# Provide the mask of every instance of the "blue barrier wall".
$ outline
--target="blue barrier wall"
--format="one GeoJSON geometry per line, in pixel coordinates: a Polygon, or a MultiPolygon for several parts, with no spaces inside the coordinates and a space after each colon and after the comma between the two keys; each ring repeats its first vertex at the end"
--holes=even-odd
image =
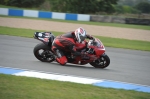
{"type": "Polygon", "coordinates": [[[59,19],[68,20],[83,21],[90,21],[90,15],[82,14],[78,14],[66,13],[52,12],[41,11],[31,10],[22,10],[16,9],[4,8],[0,8],[0,15],[16,16],[24,16],[29,17],[44,18],[59,19]]]}

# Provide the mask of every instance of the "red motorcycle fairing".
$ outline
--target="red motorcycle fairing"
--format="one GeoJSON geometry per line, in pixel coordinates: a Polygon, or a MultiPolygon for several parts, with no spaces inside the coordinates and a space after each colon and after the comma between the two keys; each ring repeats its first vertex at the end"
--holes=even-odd
{"type": "Polygon", "coordinates": [[[82,60],[81,56],[76,56],[76,57],[73,62],[70,63],[83,65],[91,62],[92,62],[97,59],[97,56],[95,55],[89,55],[88,54],[89,58],[88,60],[82,60]]]}
{"type": "Polygon", "coordinates": [[[100,40],[96,38],[94,44],[89,43],[88,46],[88,48],[92,48],[94,51],[97,57],[98,56],[99,56],[105,53],[105,48],[103,44],[100,40]]]}

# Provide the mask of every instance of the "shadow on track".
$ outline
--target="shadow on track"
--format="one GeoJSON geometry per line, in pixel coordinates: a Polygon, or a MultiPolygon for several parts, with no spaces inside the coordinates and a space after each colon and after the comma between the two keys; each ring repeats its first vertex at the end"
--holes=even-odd
{"type": "MultiPolygon", "coordinates": [[[[87,64],[85,65],[80,65],[67,63],[66,65],[60,65],[59,63],[55,62],[47,63],[49,62],[42,62],[38,61],[39,64],[39,62],[46,66],[49,65],[53,65],[54,67],[54,65],[58,67],[58,68],[61,67],[62,68],[63,67],[67,68],[65,67],[70,68],[82,69],[87,70],[98,70],[103,71],[114,72],[118,72],[118,71],[111,69],[107,68],[101,69],[103,68],[96,68],[92,66],[87,66],[87,64]]],[[[36,62],[37,62],[37,61],[36,60],[36,62]]]]}

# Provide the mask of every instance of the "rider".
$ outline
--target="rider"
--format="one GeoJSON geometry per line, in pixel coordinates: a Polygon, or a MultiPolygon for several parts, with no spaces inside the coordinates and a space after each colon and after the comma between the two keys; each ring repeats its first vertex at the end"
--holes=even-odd
{"type": "Polygon", "coordinates": [[[57,36],[54,40],[52,44],[52,50],[57,56],[56,61],[60,63],[61,65],[65,65],[67,63],[67,59],[63,52],[64,51],[68,50],[69,51],[75,56],[81,56],[82,54],[82,53],[77,51],[75,47],[75,44],[78,43],[82,43],[85,39],[86,38],[90,39],[94,39],[92,36],[88,35],[87,34],[85,30],[81,27],[78,28],[74,31],[67,33],[64,34],[60,36],[57,36]]]}

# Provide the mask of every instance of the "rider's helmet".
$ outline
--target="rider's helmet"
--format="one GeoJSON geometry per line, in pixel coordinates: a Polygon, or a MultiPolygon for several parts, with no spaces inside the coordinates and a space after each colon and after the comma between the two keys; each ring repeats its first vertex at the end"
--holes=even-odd
{"type": "Polygon", "coordinates": [[[75,32],[75,36],[77,40],[77,42],[81,43],[81,42],[85,40],[86,36],[86,31],[82,28],[80,27],[76,29],[75,32]]]}

